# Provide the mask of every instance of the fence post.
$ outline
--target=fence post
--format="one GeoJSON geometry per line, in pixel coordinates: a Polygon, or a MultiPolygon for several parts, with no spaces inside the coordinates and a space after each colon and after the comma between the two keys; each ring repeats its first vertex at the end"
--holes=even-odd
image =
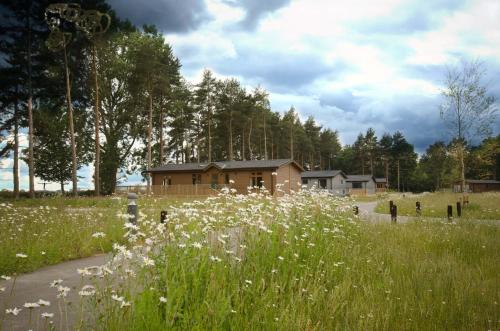
{"type": "Polygon", "coordinates": [[[416,212],[417,216],[420,216],[421,214],[421,205],[419,201],[417,201],[416,204],[416,212]]]}
{"type": "Polygon", "coordinates": [[[129,193],[128,196],[128,201],[129,199],[127,211],[129,222],[135,225],[137,222],[138,209],[137,202],[138,197],[136,193],[129,193]]]}
{"type": "Polygon", "coordinates": [[[358,206],[354,206],[353,208],[355,216],[356,215],[360,214],[359,213],[359,207],[358,206]]]}
{"type": "Polygon", "coordinates": [[[457,212],[457,217],[461,217],[461,210],[462,210],[460,201],[459,200],[456,204],[457,212]]]}
{"type": "Polygon", "coordinates": [[[390,200],[389,203],[389,209],[392,216],[392,211],[394,204],[392,200],[390,200]]]}
{"type": "Polygon", "coordinates": [[[160,216],[160,223],[164,224],[166,220],[168,213],[167,211],[161,211],[160,216]]]}
{"type": "Polygon", "coordinates": [[[451,220],[453,216],[452,211],[452,205],[448,205],[447,208],[447,214],[448,220],[451,220]]]}
{"type": "Polygon", "coordinates": [[[398,222],[397,221],[397,205],[393,205],[391,211],[391,221],[394,223],[398,222]]]}

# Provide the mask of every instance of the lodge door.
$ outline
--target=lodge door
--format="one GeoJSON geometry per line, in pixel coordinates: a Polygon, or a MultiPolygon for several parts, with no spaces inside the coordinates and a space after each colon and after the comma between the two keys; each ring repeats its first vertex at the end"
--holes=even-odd
{"type": "Polygon", "coordinates": [[[211,186],[212,188],[216,188],[218,184],[218,174],[212,174],[211,177],[211,186]]]}

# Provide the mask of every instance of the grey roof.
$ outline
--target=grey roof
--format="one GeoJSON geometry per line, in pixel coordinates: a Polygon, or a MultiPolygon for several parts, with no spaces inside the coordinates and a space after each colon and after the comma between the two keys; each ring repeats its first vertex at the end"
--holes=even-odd
{"type": "Polygon", "coordinates": [[[351,182],[367,182],[371,180],[374,180],[374,177],[370,175],[347,175],[347,177],[346,181],[351,182]]]}
{"type": "Polygon", "coordinates": [[[387,182],[386,178],[375,178],[375,182],[380,183],[385,183],[387,182]]]}
{"type": "Polygon", "coordinates": [[[302,179],[303,178],[327,178],[334,177],[340,174],[345,177],[345,176],[341,170],[325,170],[323,171],[306,171],[301,174],[302,179]]]}
{"type": "Polygon", "coordinates": [[[466,181],[467,183],[478,184],[500,184],[500,181],[492,180],[473,180],[467,179],[466,181]]]}
{"type": "Polygon", "coordinates": [[[175,172],[204,171],[210,167],[213,166],[217,167],[223,170],[252,169],[276,169],[289,163],[293,163],[302,171],[302,167],[294,161],[290,159],[276,159],[274,160],[258,160],[236,161],[221,161],[209,163],[195,163],[173,164],[168,164],[158,167],[149,169],[149,172],[175,172]]]}

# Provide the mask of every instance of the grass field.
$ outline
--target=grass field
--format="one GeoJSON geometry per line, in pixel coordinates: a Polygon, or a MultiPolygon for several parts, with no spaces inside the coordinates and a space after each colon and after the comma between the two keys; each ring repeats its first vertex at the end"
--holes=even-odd
{"type": "MultiPolygon", "coordinates": [[[[416,216],[415,205],[418,200],[421,204],[422,216],[427,217],[447,217],[447,205],[453,205],[453,214],[456,218],[456,204],[463,195],[459,193],[428,193],[430,194],[410,195],[404,198],[400,197],[392,200],[398,206],[398,215],[412,216],[416,216]]],[[[462,218],[467,219],[487,219],[500,220],[500,193],[492,193],[470,194],[466,194],[469,198],[469,204],[466,208],[462,208],[462,218]]],[[[376,212],[389,214],[389,204],[387,200],[379,202],[375,210],[376,212]]]]}
{"type": "MultiPolygon", "coordinates": [[[[53,264],[72,259],[90,256],[94,254],[111,251],[112,243],[121,243],[125,242],[123,225],[125,221],[123,216],[126,212],[127,202],[125,198],[115,197],[111,198],[57,198],[6,200],[0,201],[0,263],[0,274],[10,274],[35,270],[43,266],[53,264]]],[[[159,218],[160,210],[180,203],[186,199],[142,198],[139,201],[139,210],[145,215],[159,218]]]]}
{"type": "MultiPolygon", "coordinates": [[[[118,238],[119,245],[114,246],[114,261],[104,268],[89,269],[81,284],[96,286],[96,290],[82,293],[85,311],[81,329],[98,330],[400,330],[496,330],[500,328],[500,281],[500,227],[496,225],[459,221],[455,223],[421,222],[394,225],[362,222],[352,215],[351,201],[320,194],[305,193],[276,200],[257,195],[247,196],[226,195],[201,201],[174,202],[166,200],[144,199],[140,208],[144,213],[137,227],[118,228],[102,239],[118,238]],[[158,224],[159,209],[169,209],[168,226],[158,224]]],[[[116,201],[117,207],[110,207],[109,215],[103,214],[103,225],[124,222],[115,213],[124,209],[125,201],[116,201]]],[[[83,221],[89,226],[88,235],[103,229],[91,222],[83,221]]]]}

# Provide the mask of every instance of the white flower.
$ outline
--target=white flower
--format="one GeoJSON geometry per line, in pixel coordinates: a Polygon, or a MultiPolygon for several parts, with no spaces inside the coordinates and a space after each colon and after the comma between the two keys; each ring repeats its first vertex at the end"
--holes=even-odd
{"type": "Polygon", "coordinates": [[[1,276],[0,277],[1,278],[8,281],[9,280],[12,278],[8,276],[3,275],[1,276]]]}
{"type": "Polygon", "coordinates": [[[39,304],[35,302],[33,303],[28,303],[28,302],[23,305],[26,308],[31,309],[40,307],[40,305],[39,304]]]}
{"type": "Polygon", "coordinates": [[[26,258],[29,257],[25,254],[21,253],[17,253],[16,256],[16,257],[21,258],[26,258]]]}
{"type": "Polygon", "coordinates": [[[38,304],[41,306],[50,306],[50,301],[42,300],[44,299],[39,299],[38,304]]]}
{"type": "Polygon", "coordinates": [[[63,281],[62,279],[57,279],[50,283],[50,287],[54,288],[60,285],[63,281]]]}
{"type": "Polygon", "coordinates": [[[119,296],[115,294],[114,293],[111,297],[113,301],[114,300],[120,302],[124,301],[124,297],[119,296]]]}
{"type": "Polygon", "coordinates": [[[58,289],[59,294],[57,296],[58,298],[62,298],[67,296],[67,295],[70,290],[70,288],[68,287],[58,286],[57,291],[58,289]]]}
{"type": "Polygon", "coordinates": [[[272,172],[271,176],[272,175],[273,176],[277,176],[277,172],[272,172]]]}
{"type": "Polygon", "coordinates": [[[45,251],[41,251],[41,255],[46,255],[46,252],[45,251]]]}
{"type": "Polygon", "coordinates": [[[245,282],[246,284],[251,285],[252,283],[252,281],[250,280],[245,280],[245,282]]]}
{"type": "Polygon", "coordinates": [[[10,314],[16,316],[17,316],[22,309],[20,309],[16,307],[12,308],[14,309],[6,309],[6,314],[10,314]]]}
{"type": "Polygon", "coordinates": [[[162,295],[159,299],[160,302],[162,303],[166,303],[167,301],[168,300],[164,297],[162,295]]]}
{"type": "Polygon", "coordinates": [[[155,264],[154,260],[151,259],[147,257],[143,257],[143,266],[154,266],[155,264]]]}
{"type": "Polygon", "coordinates": [[[44,318],[48,318],[46,319],[54,317],[54,313],[51,313],[45,312],[40,315],[44,318]]]}
{"type": "Polygon", "coordinates": [[[194,242],[191,246],[195,248],[200,249],[202,248],[202,244],[197,242],[194,242]]]}
{"type": "Polygon", "coordinates": [[[284,257],[280,256],[278,256],[278,259],[282,261],[284,260],[284,257]]]}
{"type": "Polygon", "coordinates": [[[90,285],[86,285],[82,287],[82,289],[77,293],[81,296],[91,296],[95,294],[96,293],[95,288],[94,286],[90,285]]]}
{"type": "Polygon", "coordinates": [[[5,287],[0,287],[0,292],[3,292],[7,289],[5,287]]]}
{"type": "Polygon", "coordinates": [[[97,238],[102,238],[106,236],[106,234],[102,232],[97,232],[93,234],[92,233],[92,237],[97,238]]]}
{"type": "Polygon", "coordinates": [[[236,182],[234,180],[230,179],[229,182],[230,184],[234,184],[236,182]]]}
{"type": "Polygon", "coordinates": [[[77,273],[82,276],[89,276],[93,274],[86,268],[82,268],[84,269],[77,269],[77,273]]]}
{"type": "Polygon", "coordinates": [[[215,256],[210,256],[210,260],[215,262],[219,262],[222,261],[219,257],[215,256]]]}
{"type": "Polygon", "coordinates": [[[127,307],[131,305],[131,303],[123,300],[121,303],[120,308],[122,308],[127,307]]]}

